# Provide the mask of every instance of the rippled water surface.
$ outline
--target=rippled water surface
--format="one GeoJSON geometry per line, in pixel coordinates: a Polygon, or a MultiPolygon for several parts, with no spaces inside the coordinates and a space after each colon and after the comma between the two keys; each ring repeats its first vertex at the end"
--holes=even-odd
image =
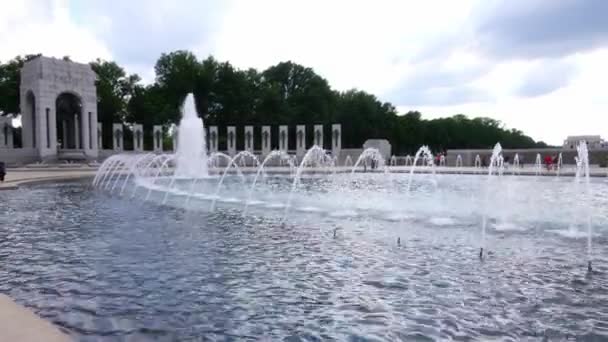
{"type": "MultiPolygon", "coordinates": [[[[593,182],[597,201],[592,210],[594,273],[586,274],[587,240],[580,227],[568,227],[583,210],[571,209],[558,182],[547,182],[536,187],[547,190],[544,201],[526,201],[531,180],[504,188],[503,196],[514,200],[502,202],[494,194],[488,197],[497,214],[491,217],[487,240],[488,256],[482,263],[478,258],[480,216],[479,186],[472,187],[445,177],[436,190],[428,189],[422,180],[406,211],[377,212],[392,195],[368,186],[369,208],[362,209],[335,194],[314,190],[315,197],[305,198],[306,181],[293,201],[301,206],[284,222],[268,208],[254,208],[244,217],[241,206],[226,203],[213,213],[179,209],[174,203],[184,200],[174,195],[164,207],[156,201],[143,202],[141,192],[133,198],[91,190],[88,184],[74,183],[35,186],[14,191],[0,192],[0,256],[0,290],[57,324],[79,340],[145,340],[168,341],[197,339],[214,340],[375,340],[524,340],[577,338],[596,341],[608,339],[607,233],[605,220],[606,183],[593,182]],[[333,203],[332,215],[302,208],[325,208],[333,203]]],[[[239,187],[238,181],[228,182],[226,194],[239,187]]],[[[358,192],[349,197],[366,198],[358,192]]],[[[193,204],[207,207],[203,200],[193,204]]]]}

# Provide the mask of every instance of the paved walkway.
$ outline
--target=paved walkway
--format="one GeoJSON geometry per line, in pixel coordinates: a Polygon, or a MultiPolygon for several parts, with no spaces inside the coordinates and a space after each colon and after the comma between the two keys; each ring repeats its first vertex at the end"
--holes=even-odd
{"type": "Polygon", "coordinates": [[[38,342],[42,341],[49,342],[64,342],[72,340],[68,336],[63,333],[55,326],[49,322],[40,318],[30,310],[14,302],[7,296],[0,294],[0,341],[31,342],[38,342]]]}

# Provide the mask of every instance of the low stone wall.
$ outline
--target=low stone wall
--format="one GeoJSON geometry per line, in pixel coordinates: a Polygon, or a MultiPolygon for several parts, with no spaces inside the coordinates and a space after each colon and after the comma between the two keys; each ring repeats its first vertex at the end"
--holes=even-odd
{"type": "MultiPolygon", "coordinates": [[[[503,149],[503,156],[508,159],[511,164],[516,153],[519,157],[520,165],[530,165],[535,163],[537,154],[540,154],[542,160],[546,155],[555,156],[562,152],[562,163],[565,165],[575,165],[574,158],[577,154],[576,150],[557,148],[545,148],[541,149],[503,149]]],[[[458,155],[462,156],[463,166],[474,166],[474,162],[477,155],[489,161],[493,151],[489,149],[477,149],[475,150],[448,150],[446,157],[446,165],[451,166],[455,166],[456,160],[458,155]]],[[[595,165],[605,166],[608,161],[608,150],[591,150],[589,153],[590,164],[595,165]]]]}
{"type": "Polygon", "coordinates": [[[0,148],[0,161],[4,162],[8,165],[22,165],[32,163],[40,160],[34,148],[0,148]]]}

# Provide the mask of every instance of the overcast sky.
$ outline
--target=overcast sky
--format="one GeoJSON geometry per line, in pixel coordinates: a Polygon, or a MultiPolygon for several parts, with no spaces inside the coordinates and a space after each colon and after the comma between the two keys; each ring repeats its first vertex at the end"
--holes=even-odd
{"type": "Polygon", "coordinates": [[[115,60],[130,72],[138,73],[148,82],[154,79],[153,64],[161,53],[181,49],[193,50],[202,59],[210,53],[241,68],[255,67],[261,69],[281,61],[291,60],[313,68],[339,90],[358,88],[374,93],[382,100],[393,102],[401,112],[420,110],[426,119],[462,113],[472,116],[488,116],[501,120],[510,128],[519,128],[534,138],[559,145],[567,135],[598,134],[608,137],[608,0],[524,0],[518,1],[468,0],[393,0],[358,1],[354,0],[230,0],[226,1],[182,0],[18,0],[0,0],[0,60],[4,61],[19,54],[36,53],[59,57],[69,55],[75,61],[86,62],[98,57],[115,60]]]}

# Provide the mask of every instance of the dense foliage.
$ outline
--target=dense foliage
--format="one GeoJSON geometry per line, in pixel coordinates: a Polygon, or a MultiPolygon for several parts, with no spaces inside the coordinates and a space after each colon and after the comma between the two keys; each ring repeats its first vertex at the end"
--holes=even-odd
{"type": "MultiPolygon", "coordinates": [[[[107,127],[116,122],[132,123],[137,122],[146,125],[161,124],[168,127],[180,120],[179,108],[187,93],[194,92],[198,112],[208,125],[218,125],[222,136],[227,125],[235,125],[241,130],[244,125],[273,125],[274,146],[278,146],[276,125],[287,124],[293,126],[297,124],[321,124],[342,123],[343,147],[360,147],[366,139],[385,138],[390,141],[396,153],[410,153],[425,143],[436,150],[455,148],[489,148],[499,141],[507,148],[522,148],[544,146],[517,130],[508,130],[498,121],[488,118],[469,118],[461,114],[445,118],[424,120],[419,112],[409,112],[401,116],[392,104],[380,101],[373,95],[360,90],[340,92],[332,89],[326,80],[311,69],[288,61],[280,63],[260,72],[254,69],[239,70],[227,62],[220,62],[211,57],[201,61],[189,51],[176,51],[161,55],[155,66],[156,79],[153,84],[143,85],[137,75],[129,75],[115,62],[99,60],[90,63],[97,76],[98,110],[99,120],[107,127]]],[[[19,70],[25,61],[37,55],[28,55],[0,64],[0,115],[19,113],[19,70]]],[[[110,142],[110,129],[105,129],[104,140],[110,142]]],[[[308,129],[307,140],[312,142],[312,129],[308,129]]],[[[331,135],[329,131],[325,135],[328,141],[331,135]]],[[[290,147],[296,143],[290,140],[290,147]]]]}

